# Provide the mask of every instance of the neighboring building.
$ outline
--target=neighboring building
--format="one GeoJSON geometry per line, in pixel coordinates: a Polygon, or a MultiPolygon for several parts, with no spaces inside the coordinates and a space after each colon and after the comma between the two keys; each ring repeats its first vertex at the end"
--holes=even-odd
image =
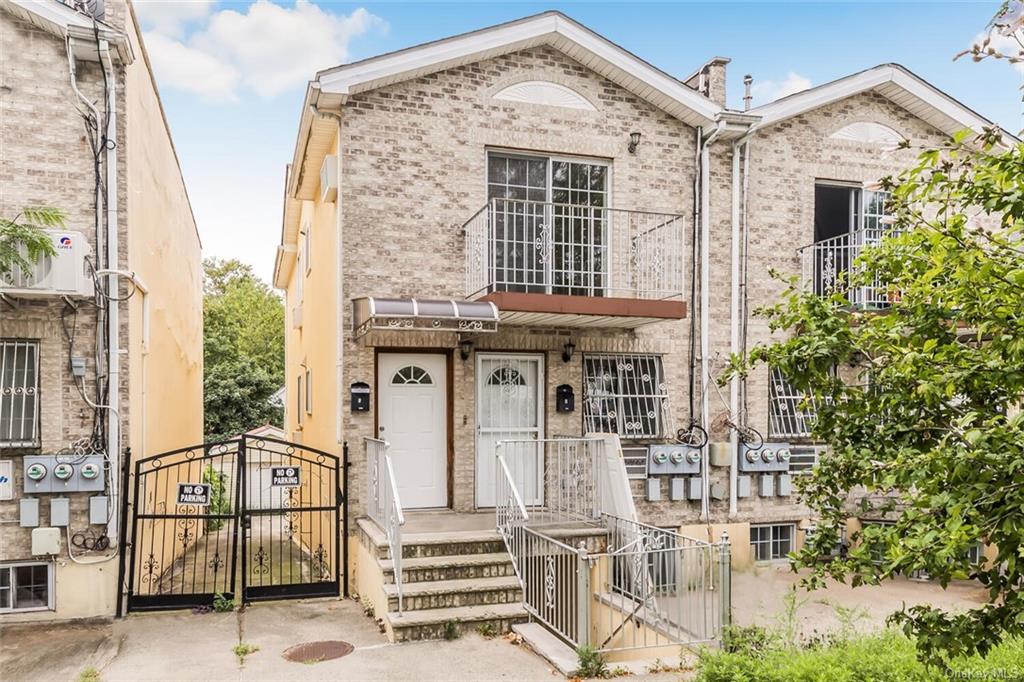
{"type": "Polygon", "coordinates": [[[0,0],[0,186],[0,214],[11,219],[25,206],[53,206],[68,212],[67,229],[52,232],[58,255],[38,265],[32,276],[16,272],[11,282],[0,282],[0,475],[4,477],[0,509],[0,621],[113,616],[117,604],[118,544],[121,537],[122,465],[130,455],[135,458],[202,440],[202,278],[200,243],[178,161],[131,4],[109,0],[97,20],[55,0],[0,0]]]}
{"type": "MultiPolygon", "coordinates": [[[[548,13],[322,71],[307,89],[293,158],[286,178],[284,218],[273,278],[287,296],[285,431],[302,442],[328,451],[348,442],[355,463],[347,492],[352,513],[381,519],[378,468],[361,466],[366,438],[387,440],[402,509],[472,512],[506,504],[495,492],[497,442],[617,434],[638,520],[712,541],[728,529],[734,566],[782,558],[800,545],[812,514],[791,495],[792,477],[813,466],[818,451],[809,440],[809,415],[784,378],[763,369],[721,391],[715,386],[730,354],[770,338],[766,323],[750,312],[776,300],[783,287],[768,271],[805,272],[808,286],[826,283],[861,246],[880,234],[883,198],[869,184],[910,164],[916,151],[885,151],[901,139],[931,144],[964,127],[980,129],[989,122],[898,65],[885,64],[746,112],[726,106],[726,59],[714,58],[685,80],[676,79],[557,12],[548,13]],[[694,422],[711,435],[696,464],[671,460],[677,438],[694,422]],[[761,433],[774,459],[746,466],[743,439],[755,439],[761,433]]],[[[375,594],[374,562],[361,559],[356,545],[355,586],[375,594]]],[[[397,638],[410,621],[393,610],[394,589],[384,585],[389,628],[397,638]]],[[[576,471],[543,478],[549,497],[584,477],[576,471]]],[[[457,528],[456,515],[434,516],[434,529],[457,528]]],[[[365,524],[356,543],[385,541],[365,524]]],[[[543,496],[517,473],[519,494],[543,496]]],[[[864,291],[858,304],[882,306],[874,291],[864,291]]]]}

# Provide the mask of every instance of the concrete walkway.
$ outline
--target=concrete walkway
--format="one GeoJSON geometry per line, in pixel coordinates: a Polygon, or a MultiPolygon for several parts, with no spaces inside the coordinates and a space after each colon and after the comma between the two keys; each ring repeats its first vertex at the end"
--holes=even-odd
{"type": "Polygon", "coordinates": [[[50,626],[42,625],[8,626],[0,630],[0,668],[4,682],[74,680],[88,667],[97,669],[103,682],[207,680],[255,681],[378,680],[553,680],[565,679],[537,656],[503,638],[486,640],[474,633],[457,640],[389,644],[355,601],[320,600],[305,602],[280,602],[257,604],[232,614],[177,612],[133,615],[120,621],[106,621],[50,626]],[[355,646],[355,651],[344,658],[314,663],[295,663],[282,658],[282,652],[295,644],[323,640],[343,640],[355,646]],[[241,641],[260,648],[240,665],[232,649],[241,641]]]}

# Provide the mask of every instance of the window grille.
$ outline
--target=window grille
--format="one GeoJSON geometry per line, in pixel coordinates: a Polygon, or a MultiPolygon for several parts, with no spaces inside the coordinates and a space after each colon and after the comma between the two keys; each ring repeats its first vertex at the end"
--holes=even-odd
{"type": "Polygon", "coordinates": [[[793,387],[780,369],[773,367],[770,372],[769,395],[769,437],[782,439],[791,438],[810,438],[813,422],[816,417],[815,405],[803,405],[805,395],[793,387]]]}
{"type": "Polygon", "coordinates": [[[40,610],[53,608],[53,579],[51,563],[19,563],[0,566],[0,612],[23,610],[40,610]]]}
{"type": "Polygon", "coordinates": [[[751,553],[755,561],[769,561],[783,559],[794,549],[795,524],[774,524],[772,525],[750,526],[750,537],[751,553]]]}
{"type": "Polygon", "coordinates": [[[36,341],[4,340],[0,343],[0,448],[38,447],[39,397],[39,345],[36,341]]]}
{"type": "Polygon", "coordinates": [[[663,411],[668,403],[661,357],[656,355],[632,354],[606,354],[584,356],[584,421],[586,432],[618,433],[623,439],[648,439],[661,437],[665,433],[663,411]]]}
{"type": "Polygon", "coordinates": [[[791,474],[809,474],[813,468],[817,465],[819,457],[824,448],[818,447],[793,447],[791,450],[791,458],[789,462],[789,466],[791,474]]]}
{"type": "Polygon", "coordinates": [[[640,447],[624,447],[622,450],[623,459],[628,479],[646,479],[648,476],[648,449],[645,445],[640,447]]]}

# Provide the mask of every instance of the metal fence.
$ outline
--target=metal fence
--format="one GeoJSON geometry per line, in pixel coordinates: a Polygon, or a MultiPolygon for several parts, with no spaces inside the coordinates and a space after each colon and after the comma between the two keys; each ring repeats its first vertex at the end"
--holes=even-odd
{"type": "Polygon", "coordinates": [[[830,296],[837,293],[842,295],[853,307],[877,309],[888,307],[892,302],[888,286],[878,277],[867,283],[860,283],[859,279],[864,271],[863,265],[856,261],[865,248],[877,245],[883,237],[893,235],[894,231],[877,228],[871,228],[854,231],[810,244],[798,250],[801,259],[802,281],[805,289],[821,296],[830,296]]]}
{"type": "Polygon", "coordinates": [[[385,533],[393,566],[394,579],[398,600],[398,612],[402,614],[403,606],[402,575],[402,535],[401,528],[405,522],[387,441],[366,437],[364,441],[367,455],[368,509],[369,516],[385,533]]]}
{"type": "Polygon", "coordinates": [[[515,292],[646,299],[682,298],[685,279],[685,221],[682,215],[581,205],[494,198],[465,224],[466,295],[471,296],[492,292],[515,292]]]}

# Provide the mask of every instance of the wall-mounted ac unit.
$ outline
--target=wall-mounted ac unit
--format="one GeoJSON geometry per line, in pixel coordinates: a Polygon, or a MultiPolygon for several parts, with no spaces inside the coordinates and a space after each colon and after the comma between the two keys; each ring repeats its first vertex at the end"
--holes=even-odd
{"type": "Polygon", "coordinates": [[[320,170],[320,186],[322,202],[332,202],[336,200],[338,191],[337,155],[327,155],[324,160],[320,170]]]}
{"type": "Polygon", "coordinates": [[[47,230],[56,253],[52,256],[42,256],[31,271],[24,271],[16,266],[9,276],[0,281],[0,293],[16,297],[33,298],[53,296],[92,297],[94,293],[93,278],[86,260],[91,253],[91,249],[84,235],[79,232],[71,231],[47,230]]]}

